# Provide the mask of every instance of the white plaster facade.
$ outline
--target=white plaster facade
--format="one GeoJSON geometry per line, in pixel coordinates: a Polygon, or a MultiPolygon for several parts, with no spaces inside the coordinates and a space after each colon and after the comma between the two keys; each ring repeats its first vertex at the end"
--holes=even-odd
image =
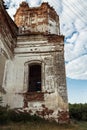
{"type": "MultiPolygon", "coordinates": [[[[47,25],[43,23],[43,25],[39,26],[38,27],[39,33],[37,33],[36,29],[31,31],[30,33],[26,32],[27,28],[25,25],[25,30],[21,32],[20,31],[20,26],[18,33],[16,37],[17,38],[15,41],[15,36],[13,41],[14,45],[13,45],[11,40],[10,39],[11,32],[8,36],[7,34],[7,38],[6,40],[3,36],[1,32],[0,47],[4,53],[4,57],[3,57],[1,52],[0,57],[0,58],[4,60],[3,64],[6,66],[3,68],[3,65],[0,65],[3,69],[4,71],[1,72],[1,68],[0,71],[2,75],[0,78],[0,82],[1,88],[3,88],[5,93],[1,92],[3,99],[3,105],[9,105],[11,109],[12,108],[18,108],[25,110],[29,112],[31,111],[31,114],[35,114],[48,119],[56,120],[57,122],[62,120],[62,122],[67,122],[68,118],[68,104],[67,95],[66,80],[65,75],[64,54],[64,36],[59,35],[59,28],[57,29],[59,25],[54,19],[53,23],[49,18],[48,22],[49,24],[47,25]],[[30,77],[29,72],[29,66],[33,64],[36,65],[36,64],[41,66],[41,91],[29,92],[28,93],[29,85],[29,81],[30,77]],[[61,118],[62,114],[58,115],[62,112],[64,112],[65,116],[63,121],[61,118]],[[47,29],[46,26],[48,26],[48,34],[44,34],[44,29],[47,29]],[[6,41],[10,42],[10,46],[9,48],[8,44],[6,41]],[[15,48],[12,51],[10,47],[11,47],[15,48]],[[40,30],[42,26],[42,31],[40,30]],[[3,81],[2,83],[2,79],[3,77],[3,81]],[[3,41],[4,38],[5,40],[3,41]],[[43,114],[44,111],[44,116],[43,114]]],[[[40,19],[39,22],[41,22],[45,19],[40,19]]],[[[23,3],[23,6],[26,5],[26,3],[23,3]]],[[[48,5],[47,8],[51,8],[48,5]]],[[[2,60],[0,60],[1,62],[2,64],[2,60]]],[[[0,29],[2,29],[1,26],[0,29]]],[[[23,30],[23,25],[22,28],[23,30]]]]}

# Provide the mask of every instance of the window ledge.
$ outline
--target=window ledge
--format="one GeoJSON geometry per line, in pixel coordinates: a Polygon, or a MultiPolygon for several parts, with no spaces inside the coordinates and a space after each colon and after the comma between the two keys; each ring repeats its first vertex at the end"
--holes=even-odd
{"type": "Polygon", "coordinates": [[[39,91],[37,92],[28,92],[24,94],[25,100],[28,101],[44,101],[44,93],[39,91]]]}

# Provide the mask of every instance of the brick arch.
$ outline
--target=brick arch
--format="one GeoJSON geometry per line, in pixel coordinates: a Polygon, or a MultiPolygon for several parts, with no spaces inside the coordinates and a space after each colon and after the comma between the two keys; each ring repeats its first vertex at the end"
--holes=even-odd
{"type": "Polygon", "coordinates": [[[24,63],[25,66],[31,64],[40,64],[44,63],[40,60],[31,60],[24,63]]]}

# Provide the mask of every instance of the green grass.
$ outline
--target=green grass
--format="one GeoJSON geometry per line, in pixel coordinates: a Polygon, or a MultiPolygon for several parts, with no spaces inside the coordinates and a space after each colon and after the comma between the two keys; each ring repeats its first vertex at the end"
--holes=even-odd
{"type": "Polygon", "coordinates": [[[64,124],[66,125],[58,125],[57,123],[53,123],[52,121],[52,123],[46,122],[29,122],[25,123],[13,123],[5,126],[4,124],[4,126],[0,126],[0,130],[87,130],[87,122],[80,122],[72,123],[68,125],[64,124]]]}
{"type": "Polygon", "coordinates": [[[80,130],[87,130],[87,122],[79,122],[79,126],[80,130]]]}

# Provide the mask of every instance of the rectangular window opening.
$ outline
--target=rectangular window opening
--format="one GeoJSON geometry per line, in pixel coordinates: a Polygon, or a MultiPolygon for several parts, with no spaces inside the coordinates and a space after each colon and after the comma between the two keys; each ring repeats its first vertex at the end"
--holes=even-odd
{"type": "Polygon", "coordinates": [[[29,70],[28,83],[28,92],[36,92],[41,91],[41,83],[42,85],[41,80],[41,65],[40,64],[37,64],[33,65],[29,65],[29,70]]]}

